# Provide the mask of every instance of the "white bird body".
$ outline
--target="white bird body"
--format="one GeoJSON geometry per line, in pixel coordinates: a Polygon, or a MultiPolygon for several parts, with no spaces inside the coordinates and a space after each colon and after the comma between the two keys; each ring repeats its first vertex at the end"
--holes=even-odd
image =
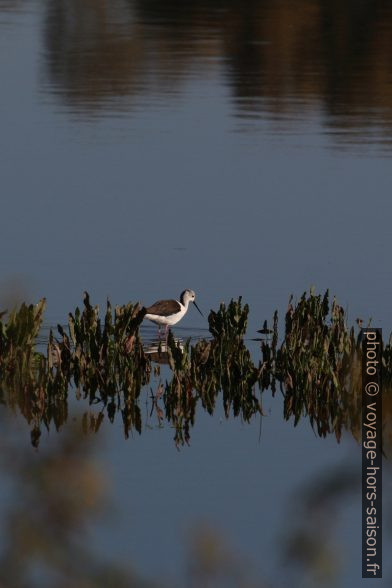
{"type": "Polygon", "coordinates": [[[174,314],[165,316],[165,315],[156,314],[148,312],[145,316],[145,318],[159,325],[167,325],[171,326],[175,324],[181,320],[188,310],[189,302],[186,306],[177,301],[174,301],[179,303],[180,309],[174,314]]]}
{"type": "Polygon", "coordinates": [[[168,330],[168,327],[176,324],[184,317],[188,310],[189,302],[193,302],[198,310],[202,314],[195,302],[195,295],[194,291],[188,289],[183,291],[180,297],[180,301],[172,299],[173,300],[161,300],[156,302],[151,306],[146,309],[145,318],[159,325],[159,326],[164,325],[168,330]]]}

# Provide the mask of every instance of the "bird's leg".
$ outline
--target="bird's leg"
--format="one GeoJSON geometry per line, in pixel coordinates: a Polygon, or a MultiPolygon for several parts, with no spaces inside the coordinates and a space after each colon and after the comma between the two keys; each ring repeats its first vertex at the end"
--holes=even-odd
{"type": "Polygon", "coordinates": [[[159,342],[161,338],[161,327],[159,323],[158,325],[158,338],[159,342]]]}
{"type": "Polygon", "coordinates": [[[168,336],[169,326],[168,323],[165,327],[165,334],[166,342],[166,346],[167,348],[168,340],[168,336]]]}

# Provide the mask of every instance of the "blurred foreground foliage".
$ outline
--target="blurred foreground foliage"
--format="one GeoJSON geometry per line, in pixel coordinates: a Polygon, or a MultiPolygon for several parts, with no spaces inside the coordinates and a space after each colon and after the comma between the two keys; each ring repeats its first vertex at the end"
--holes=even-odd
{"type": "MultiPolygon", "coordinates": [[[[38,452],[30,452],[15,434],[14,426],[10,419],[0,418],[3,436],[0,442],[0,470],[3,481],[7,480],[12,491],[2,515],[3,536],[0,546],[0,588],[49,587],[66,588],[167,588],[174,583],[163,577],[152,581],[134,570],[128,558],[126,562],[113,561],[114,550],[105,543],[105,553],[100,553],[91,537],[91,524],[95,534],[113,532],[110,528],[106,530],[104,525],[119,515],[119,509],[129,509],[128,503],[113,504],[110,499],[110,482],[107,470],[98,459],[92,437],[86,437],[75,423],[68,425],[54,443],[38,452]]],[[[187,586],[196,588],[215,587],[235,587],[260,588],[260,582],[253,581],[245,561],[231,550],[219,533],[204,524],[192,532],[184,563],[184,580],[187,586]]],[[[129,532],[134,534],[135,528],[130,526],[129,532]]]]}
{"type": "MultiPolygon", "coordinates": [[[[131,489],[114,502],[110,498],[111,482],[110,471],[102,458],[102,437],[84,435],[78,423],[79,417],[66,425],[62,434],[34,453],[22,442],[14,421],[2,413],[0,419],[2,434],[0,441],[0,469],[2,480],[2,540],[0,544],[0,588],[70,587],[85,588],[165,588],[184,585],[190,588],[278,588],[282,576],[278,574],[273,580],[265,581],[264,572],[259,571],[260,561],[252,561],[249,554],[233,548],[224,532],[207,519],[192,527],[185,545],[180,537],[182,558],[177,569],[178,576],[167,579],[164,572],[153,581],[137,572],[131,549],[126,561],[121,561],[116,544],[112,542],[113,522],[125,512],[130,518],[129,533],[133,535],[140,530],[132,521],[132,510],[140,507],[131,489]],[[98,549],[91,532],[101,541],[104,536],[105,552],[98,549]]],[[[349,556],[341,543],[342,535],[338,531],[341,514],[360,492],[360,478],[357,466],[350,457],[339,465],[320,472],[309,479],[303,480],[285,507],[289,510],[278,535],[277,552],[286,586],[340,586],[349,556]]],[[[260,519],[259,536],[267,533],[271,540],[271,528],[260,519]]],[[[145,523],[154,533],[154,521],[146,511],[145,523]]],[[[148,542],[145,546],[148,557],[156,557],[148,542]]],[[[162,501],[160,486],[156,484],[156,501],[162,501]]],[[[143,541],[144,533],[136,540],[143,541]]],[[[172,514],[168,513],[170,527],[172,514]]],[[[262,508],[270,508],[267,502],[262,508]]]]}

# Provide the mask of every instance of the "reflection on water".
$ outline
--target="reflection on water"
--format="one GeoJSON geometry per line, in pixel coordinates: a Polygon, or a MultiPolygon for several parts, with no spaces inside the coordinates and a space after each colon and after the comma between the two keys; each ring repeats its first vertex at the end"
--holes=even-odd
{"type": "Polygon", "coordinates": [[[15,11],[19,9],[23,6],[23,0],[0,0],[0,13],[2,12],[15,11]]]}
{"type": "Polygon", "coordinates": [[[389,66],[391,59],[392,6],[388,1],[352,3],[303,0],[295,3],[289,2],[192,1],[185,4],[174,0],[167,2],[148,0],[101,2],[55,0],[47,3],[45,38],[47,69],[49,76],[48,90],[61,96],[72,110],[90,116],[129,110],[135,97],[139,102],[154,94],[168,101],[181,90],[181,83],[193,76],[206,79],[212,74],[225,80],[237,115],[246,123],[261,117],[273,121],[277,130],[290,131],[290,118],[302,119],[320,111],[327,130],[338,139],[345,137],[352,141],[378,141],[389,145],[392,119],[392,74],[389,66]],[[379,132],[382,126],[382,136],[373,137],[375,127],[379,132]]]}
{"type": "MultiPolygon", "coordinates": [[[[144,350],[148,357],[155,363],[165,365],[170,365],[170,360],[169,355],[170,349],[167,340],[156,339],[156,340],[149,341],[145,342],[144,346],[144,350]]],[[[174,337],[174,342],[176,347],[183,352],[184,350],[184,340],[174,337]]]]}

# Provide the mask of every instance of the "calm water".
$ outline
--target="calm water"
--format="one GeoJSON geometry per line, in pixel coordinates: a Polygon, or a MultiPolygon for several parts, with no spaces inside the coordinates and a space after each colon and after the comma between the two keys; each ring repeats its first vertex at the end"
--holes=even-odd
{"type": "MultiPolygon", "coordinates": [[[[392,80],[391,61],[392,7],[388,1],[358,3],[229,1],[169,2],[112,0],[0,1],[1,156],[0,275],[2,305],[15,295],[34,300],[46,295],[48,302],[47,324],[62,322],[87,289],[96,303],[103,304],[107,296],[120,305],[132,299],[151,304],[156,298],[177,297],[186,286],[195,290],[203,313],[240,294],[251,307],[249,337],[276,308],[284,310],[291,292],[298,296],[312,284],[319,291],[329,288],[347,309],[352,323],[359,316],[390,332],[392,283],[387,255],[391,247],[392,121],[392,80]]],[[[195,524],[204,520],[256,569],[257,575],[279,586],[302,584],[303,577],[280,563],[281,542],[292,526],[293,495],[339,465],[359,472],[360,452],[354,440],[316,439],[308,424],[295,428],[282,420],[280,400],[265,398],[269,416],[263,419],[260,441],[258,420],[253,426],[200,414],[189,447],[176,452],[171,429],[152,429],[124,442],[121,429],[104,422],[96,454],[112,485],[110,495],[116,507],[107,518],[94,523],[89,534],[96,549],[121,562],[131,562],[142,575],[185,584],[184,544],[195,524]]],[[[361,579],[359,493],[346,497],[336,509],[331,541],[342,557],[336,586],[357,586],[361,579]]],[[[199,314],[191,310],[181,325],[192,333],[207,326],[199,314]]],[[[53,432],[46,443],[54,443],[53,432]]]]}

